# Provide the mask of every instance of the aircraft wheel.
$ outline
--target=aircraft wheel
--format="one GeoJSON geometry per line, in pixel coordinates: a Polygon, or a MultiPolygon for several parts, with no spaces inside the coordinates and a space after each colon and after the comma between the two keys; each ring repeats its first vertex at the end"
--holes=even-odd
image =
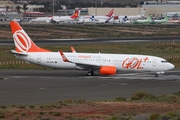
{"type": "Polygon", "coordinates": [[[159,74],[155,74],[155,77],[159,77],[159,74]]]}
{"type": "Polygon", "coordinates": [[[94,74],[94,72],[93,71],[89,71],[87,74],[87,76],[93,76],[94,74]]]}

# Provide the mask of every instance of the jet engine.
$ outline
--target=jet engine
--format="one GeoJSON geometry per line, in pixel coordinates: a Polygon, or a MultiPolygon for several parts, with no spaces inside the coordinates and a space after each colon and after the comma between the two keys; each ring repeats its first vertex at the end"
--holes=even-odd
{"type": "Polygon", "coordinates": [[[115,66],[104,66],[100,67],[100,71],[99,69],[100,74],[105,75],[112,75],[117,73],[116,68],[115,66]]]}

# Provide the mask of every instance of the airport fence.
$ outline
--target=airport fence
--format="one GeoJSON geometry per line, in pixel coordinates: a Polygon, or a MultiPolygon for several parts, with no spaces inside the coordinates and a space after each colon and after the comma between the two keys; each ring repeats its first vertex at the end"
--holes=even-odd
{"type": "Polygon", "coordinates": [[[23,64],[31,64],[29,62],[25,61],[2,61],[4,62],[0,62],[0,65],[10,65],[23,64]]]}

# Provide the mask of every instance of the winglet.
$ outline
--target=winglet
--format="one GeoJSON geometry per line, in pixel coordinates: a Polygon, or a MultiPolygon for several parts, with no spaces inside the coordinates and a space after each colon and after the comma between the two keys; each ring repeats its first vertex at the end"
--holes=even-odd
{"type": "Polygon", "coordinates": [[[62,51],[59,51],[63,61],[65,62],[69,62],[69,61],[63,53],[62,51]]]}
{"type": "Polygon", "coordinates": [[[71,46],[70,48],[71,48],[72,53],[76,53],[75,49],[71,46]]]}

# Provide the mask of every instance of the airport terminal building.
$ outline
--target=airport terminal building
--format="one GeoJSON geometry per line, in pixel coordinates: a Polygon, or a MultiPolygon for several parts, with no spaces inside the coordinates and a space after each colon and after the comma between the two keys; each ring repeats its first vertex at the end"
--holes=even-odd
{"type": "MultiPolygon", "coordinates": [[[[146,9],[145,16],[149,16],[151,14],[154,16],[162,16],[164,13],[169,12],[180,12],[180,1],[175,1],[159,0],[155,1],[156,0],[152,1],[148,1],[144,2],[140,5],[137,7],[130,7],[130,6],[118,8],[104,8],[96,7],[98,8],[93,7],[89,8],[82,8],[81,16],[82,15],[88,15],[90,16],[94,14],[97,15],[106,15],[112,9],[114,9],[114,15],[136,15],[140,13],[143,9],[146,9]]],[[[18,6],[11,1],[9,0],[0,0],[0,8],[2,8],[8,6],[9,11],[12,10],[16,10],[16,6],[18,6]]],[[[44,8],[44,6],[42,5],[29,5],[26,7],[30,8],[26,11],[29,12],[34,12],[35,9],[40,8],[44,8]]],[[[70,15],[72,14],[74,10],[60,10],[55,14],[58,15],[70,15]]],[[[52,13],[45,13],[44,16],[48,15],[46,16],[52,15],[52,13]]],[[[21,7],[23,6],[21,5],[20,5],[21,7]]]]}
{"type": "MultiPolygon", "coordinates": [[[[144,2],[144,4],[143,4],[138,7],[128,7],[130,6],[123,8],[113,8],[114,10],[114,14],[117,15],[136,15],[140,13],[143,9],[146,9],[145,16],[149,16],[151,14],[154,16],[162,16],[164,13],[169,12],[180,12],[180,1],[164,1],[158,0],[160,1],[152,1],[144,2]]],[[[99,15],[104,15],[108,13],[112,8],[88,8],[88,14],[90,15],[94,14],[99,15]]]]}

